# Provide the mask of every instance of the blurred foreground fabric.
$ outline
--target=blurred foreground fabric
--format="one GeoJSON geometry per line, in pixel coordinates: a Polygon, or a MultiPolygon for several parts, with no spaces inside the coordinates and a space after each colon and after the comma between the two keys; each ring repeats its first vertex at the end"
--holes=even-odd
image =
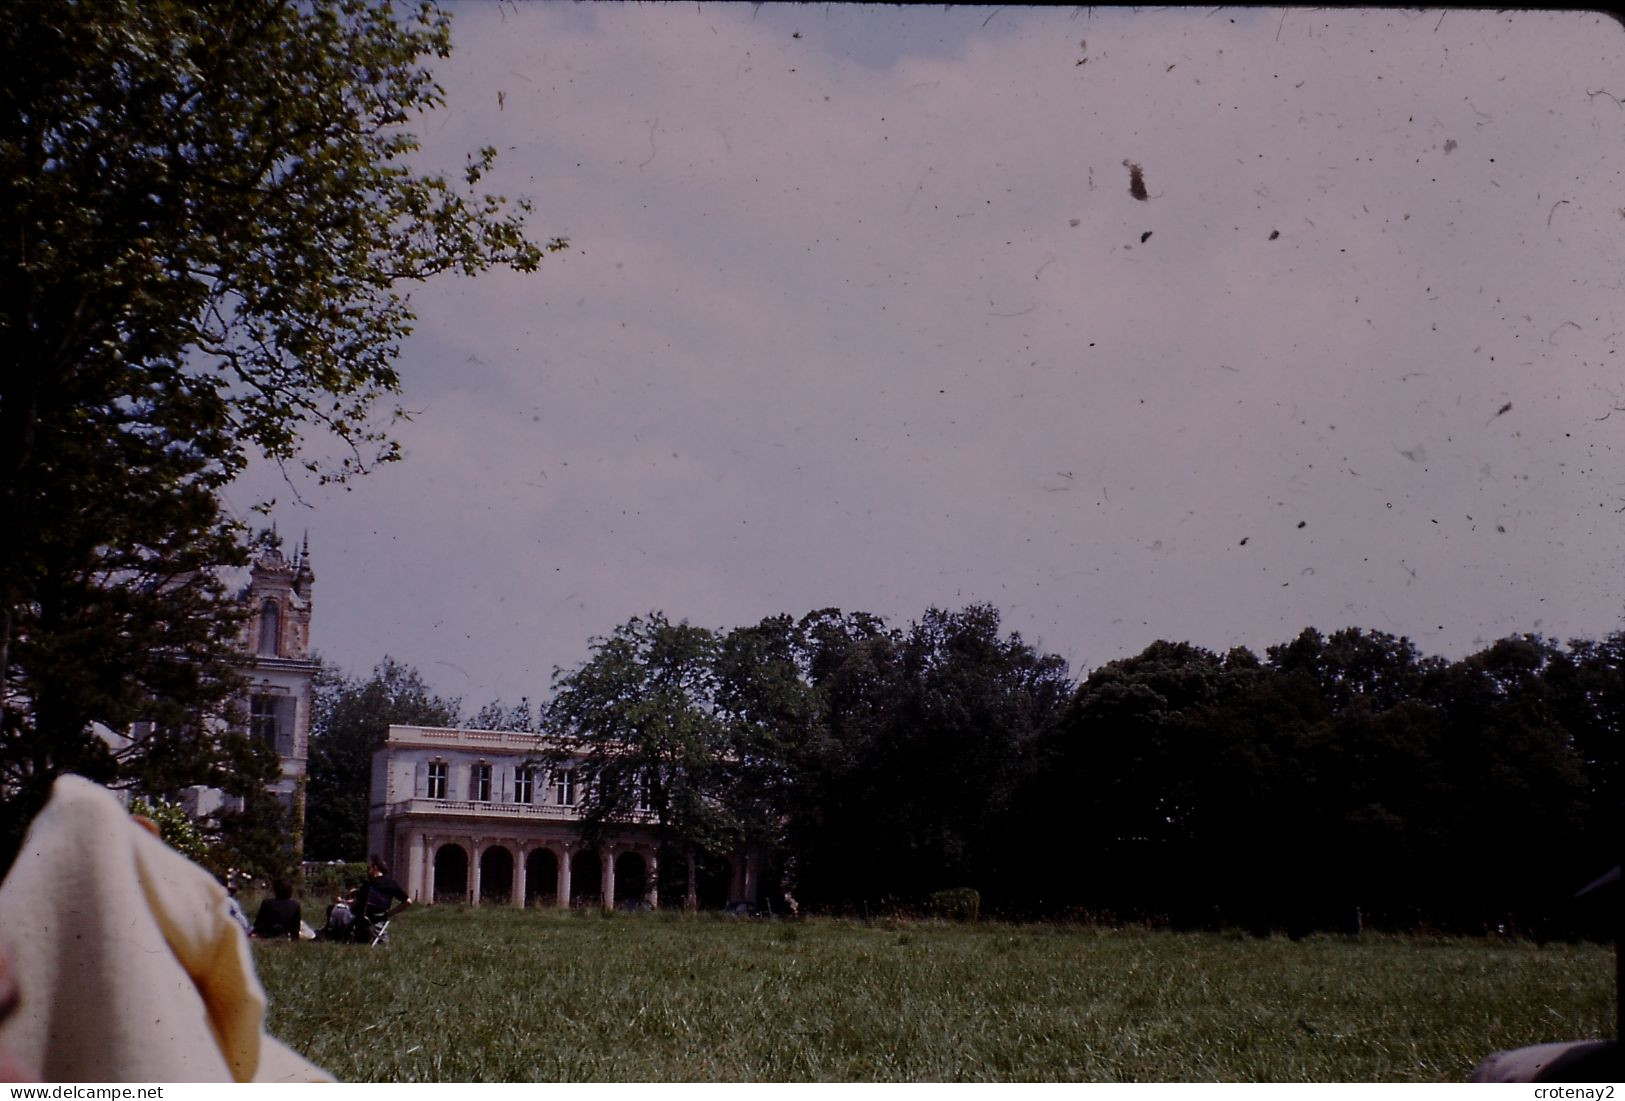
{"type": "Polygon", "coordinates": [[[1491,1054],[1475,1070],[1468,1081],[1480,1083],[1557,1082],[1582,1083],[1619,1081],[1623,1069],[1617,1041],[1601,1040],[1542,1044],[1491,1054]]]}
{"type": "Polygon", "coordinates": [[[77,776],[58,778],[47,806],[33,822],[16,862],[0,887],[0,937],[10,948],[21,999],[17,1012],[0,1027],[0,1042],[53,1082],[329,1081],[331,1077],[264,1032],[265,1000],[246,937],[228,915],[227,893],[212,877],[137,825],[109,791],[77,776]]]}

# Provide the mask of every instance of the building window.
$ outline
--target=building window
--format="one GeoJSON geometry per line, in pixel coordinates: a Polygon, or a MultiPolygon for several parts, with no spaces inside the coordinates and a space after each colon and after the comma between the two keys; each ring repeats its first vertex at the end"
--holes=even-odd
{"type": "Polygon", "coordinates": [[[633,795],[634,807],[637,812],[646,813],[653,810],[652,795],[652,787],[649,774],[645,771],[640,771],[635,774],[633,782],[633,795]]]}
{"type": "Polygon", "coordinates": [[[278,750],[278,742],[279,730],[276,700],[273,696],[257,694],[250,698],[250,731],[253,736],[262,740],[274,750],[278,750]]]}
{"type": "Polygon", "coordinates": [[[428,767],[428,778],[427,795],[429,799],[445,800],[448,782],[448,766],[446,762],[440,761],[430,763],[428,767]]]}
{"type": "Polygon", "coordinates": [[[553,777],[554,801],[558,806],[573,806],[575,801],[575,787],[576,775],[573,769],[554,770],[553,777]]]}
{"type": "Polygon", "coordinates": [[[471,773],[470,797],[473,801],[482,802],[491,802],[491,790],[492,766],[487,763],[480,763],[473,766],[471,773]]]}
{"type": "Polygon", "coordinates": [[[259,620],[259,637],[257,651],[260,655],[277,656],[280,651],[280,608],[276,602],[268,599],[262,605],[259,620]]]}
{"type": "Polygon", "coordinates": [[[518,767],[515,772],[514,802],[521,804],[533,804],[534,769],[527,767],[518,767]]]}

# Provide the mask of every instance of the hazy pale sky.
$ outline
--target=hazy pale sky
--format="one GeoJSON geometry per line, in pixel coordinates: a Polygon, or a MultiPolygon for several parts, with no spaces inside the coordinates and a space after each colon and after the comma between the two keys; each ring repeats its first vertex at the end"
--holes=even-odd
{"type": "Polygon", "coordinates": [[[1388,630],[1452,658],[1511,632],[1596,636],[1622,625],[1625,385],[1615,353],[1625,328],[1625,31],[1596,14],[702,5],[453,5],[455,54],[436,69],[450,106],[421,123],[425,163],[455,174],[470,149],[498,146],[494,189],[535,202],[534,234],[573,242],[532,277],[501,273],[413,288],[421,322],[403,354],[406,459],[338,491],[252,479],[229,495],[238,512],[270,493],[283,534],[312,533],[319,651],[356,674],[390,653],[469,705],[548,696],[552,669],[582,662],[590,639],[649,609],[719,628],[836,605],[905,623],[929,607],[990,601],[1027,640],[1070,660],[1075,676],[1162,638],[1262,650],[1307,626],[1388,630]],[[1130,163],[1142,168],[1145,200],[1131,194],[1130,163]]]}

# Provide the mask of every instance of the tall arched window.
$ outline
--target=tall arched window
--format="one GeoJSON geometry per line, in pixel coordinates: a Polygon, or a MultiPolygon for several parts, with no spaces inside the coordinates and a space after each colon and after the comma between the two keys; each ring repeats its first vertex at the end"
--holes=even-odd
{"type": "Polygon", "coordinates": [[[259,624],[260,630],[257,650],[261,655],[275,656],[279,654],[280,627],[280,607],[274,600],[267,599],[262,606],[259,624]]]}

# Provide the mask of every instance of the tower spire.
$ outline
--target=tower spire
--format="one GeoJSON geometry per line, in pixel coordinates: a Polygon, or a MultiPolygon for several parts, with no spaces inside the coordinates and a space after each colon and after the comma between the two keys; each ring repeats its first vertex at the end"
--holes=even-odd
{"type": "Polygon", "coordinates": [[[304,534],[301,547],[294,567],[295,577],[295,590],[302,597],[309,600],[311,586],[314,581],[314,574],[311,563],[308,528],[304,534]]]}

